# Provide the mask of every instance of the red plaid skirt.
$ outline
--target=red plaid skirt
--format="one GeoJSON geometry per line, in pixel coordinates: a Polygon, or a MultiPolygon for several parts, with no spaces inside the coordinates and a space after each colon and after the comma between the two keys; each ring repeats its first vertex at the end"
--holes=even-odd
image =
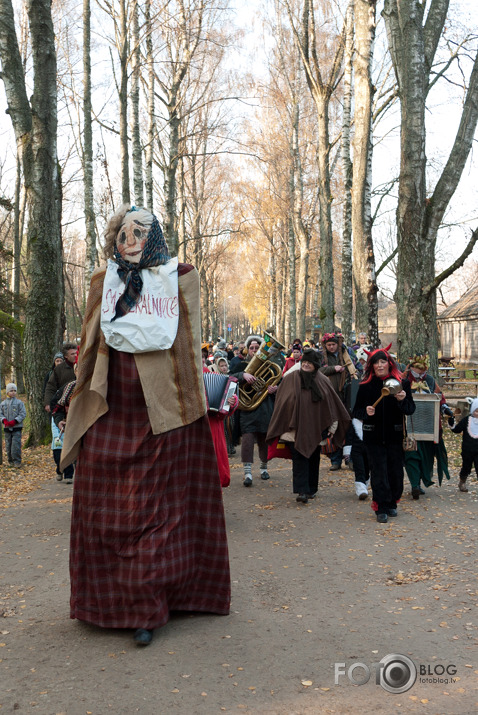
{"type": "Polygon", "coordinates": [[[96,422],[85,435],[77,464],[73,500],[70,559],[71,593],[71,617],[104,627],[119,628],[157,628],[167,623],[171,610],[195,611],[229,614],[230,582],[228,552],[220,480],[207,415],[188,426],[160,435],[152,435],[142,389],[133,356],[110,350],[110,359],[108,399],[109,411],[96,422]]]}

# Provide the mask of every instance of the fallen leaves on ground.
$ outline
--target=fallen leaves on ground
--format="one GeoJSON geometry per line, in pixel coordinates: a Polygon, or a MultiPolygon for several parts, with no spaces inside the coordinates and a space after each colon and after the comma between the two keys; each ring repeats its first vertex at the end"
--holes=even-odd
{"type": "Polygon", "coordinates": [[[13,502],[37,488],[43,483],[55,478],[56,471],[50,447],[46,445],[34,448],[22,449],[22,465],[18,468],[10,467],[4,455],[4,461],[0,468],[0,508],[8,508],[13,502]]]}
{"type": "Polygon", "coordinates": [[[399,585],[442,578],[444,573],[448,573],[454,571],[454,567],[453,564],[449,565],[443,565],[430,566],[425,566],[415,572],[409,572],[407,573],[399,572],[387,580],[387,584],[391,585],[395,583],[399,585]]]}

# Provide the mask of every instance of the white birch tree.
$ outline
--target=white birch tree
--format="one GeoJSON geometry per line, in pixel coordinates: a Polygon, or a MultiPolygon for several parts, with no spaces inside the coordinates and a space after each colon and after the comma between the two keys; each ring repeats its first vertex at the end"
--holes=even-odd
{"type": "Polygon", "coordinates": [[[353,266],[353,276],[355,292],[355,324],[356,332],[367,332],[371,345],[378,345],[378,305],[377,298],[378,288],[376,283],[374,249],[372,238],[371,195],[372,118],[373,96],[373,87],[371,69],[375,31],[375,20],[376,0],[354,0],[355,10],[354,97],[355,101],[354,120],[352,196],[353,266]]]}

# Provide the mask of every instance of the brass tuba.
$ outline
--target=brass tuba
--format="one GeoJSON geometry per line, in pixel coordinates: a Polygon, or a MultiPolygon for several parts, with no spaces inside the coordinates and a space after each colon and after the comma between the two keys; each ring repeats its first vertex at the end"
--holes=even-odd
{"type": "Polygon", "coordinates": [[[251,411],[257,408],[267,396],[267,387],[278,384],[282,376],[282,369],[275,363],[270,360],[282,350],[285,350],[285,346],[269,333],[265,332],[259,349],[248,365],[244,372],[254,375],[256,379],[253,383],[244,382],[239,388],[238,393],[239,399],[238,410],[251,411]]]}

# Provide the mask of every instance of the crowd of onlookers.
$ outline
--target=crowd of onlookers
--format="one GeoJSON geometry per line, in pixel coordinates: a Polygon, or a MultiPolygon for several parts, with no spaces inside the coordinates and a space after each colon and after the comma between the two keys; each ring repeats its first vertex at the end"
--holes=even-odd
{"type": "MultiPolygon", "coordinates": [[[[74,464],[69,465],[61,472],[60,467],[60,462],[64,431],[69,404],[76,382],[75,370],[77,361],[78,347],[75,343],[67,342],[63,344],[62,351],[55,354],[51,367],[45,376],[43,387],[45,411],[51,416],[51,426],[52,438],[51,447],[58,481],[63,481],[68,484],[72,484],[74,472],[74,464]]],[[[0,403],[0,419],[3,425],[5,437],[7,460],[10,465],[16,468],[21,467],[22,457],[22,447],[21,443],[23,423],[26,416],[26,409],[24,404],[17,396],[17,385],[9,382],[6,386],[6,399],[0,403]]]]}

